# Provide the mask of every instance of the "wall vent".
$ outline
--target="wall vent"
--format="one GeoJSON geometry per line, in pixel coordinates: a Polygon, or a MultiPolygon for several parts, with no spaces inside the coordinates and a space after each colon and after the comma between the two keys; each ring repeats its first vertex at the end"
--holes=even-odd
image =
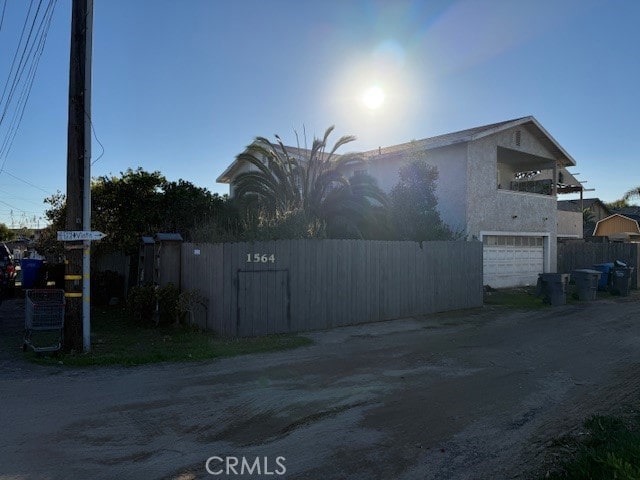
{"type": "Polygon", "coordinates": [[[521,144],[521,132],[520,130],[516,130],[515,135],[515,142],[516,146],[520,146],[521,144]]]}

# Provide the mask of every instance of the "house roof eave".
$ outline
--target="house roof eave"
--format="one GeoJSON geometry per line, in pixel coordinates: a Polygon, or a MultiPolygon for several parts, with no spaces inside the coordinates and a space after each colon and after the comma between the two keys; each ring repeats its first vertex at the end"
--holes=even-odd
{"type": "Polygon", "coordinates": [[[223,183],[230,184],[233,177],[233,173],[239,168],[238,161],[237,159],[234,159],[232,163],[216,178],[216,183],[223,183]]]}
{"type": "Polygon", "coordinates": [[[480,131],[471,136],[470,140],[475,140],[503,131],[511,128],[529,123],[533,124],[550,142],[560,155],[566,162],[564,166],[576,166],[576,162],[573,158],[537,120],[534,116],[528,116],[516,119],[509,122],[499,124],[495,127],[480,131]]]}

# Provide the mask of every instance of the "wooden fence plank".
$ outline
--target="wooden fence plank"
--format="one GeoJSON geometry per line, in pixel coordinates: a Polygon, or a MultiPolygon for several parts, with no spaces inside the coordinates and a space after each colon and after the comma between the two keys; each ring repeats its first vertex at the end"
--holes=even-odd
{"type": "MultiPolygon", "coordinates": [[[[302,331],[424,314],[456,308],[476,307],[482,304],[482,245],[478,242],[424,242],[421,246],[413,242],[338,240],[281,240],[269,242],[219,244],[184,244],[181,253],[183,269],[181,279],[184,289],[199,289],[210,300],[205,327],[227,336],[254,335],[302,331]],[[247,262],[247,254],[274,255],[274,262],[247,262]],[[194,249],[200,250],[200,255],[194,254],[194,249]]],[[[591,261],[599,247],[587,247],[584,252],[559,251],[559,269],[569,258],[573,263],[591,261]]],[[[609,250],[620,258],[631,258],[628,263],[638,265],[638,247],[617,246],[609,250]]]]}
{"type": "Polygon", "coordinates": [[[624,243],[597,243],[583,242],[577,243],[558,244],[558,261],[557,270],[561,273],[569,273],[573,270],[581,268],[591,268],[593,264],[614,262],[616,260],[620,260],[635,268],[632,278],[631,288],[638,288],[640,277],[640,258],[639,260],[640,251],[638,244],[624,243]]]}

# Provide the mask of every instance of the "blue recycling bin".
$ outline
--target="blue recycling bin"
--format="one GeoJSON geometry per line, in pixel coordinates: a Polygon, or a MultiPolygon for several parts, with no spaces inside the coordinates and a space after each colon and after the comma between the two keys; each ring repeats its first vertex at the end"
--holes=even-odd
{"type": "Polygon", "coordinates": [[[611,274],[614,267],[614,263],[603,263],[599,264],[592,265],[594,269],[603,273],[600,277],[598,285],[598,290],[602,291],[606,291],[611,283],[611,274]]]}
{"type": "Polygon", "coordinates": [[[37,282],[38,276],[40,271],[43,266],[43,260],[33,259],[21,259],[22,281],[22,288],[25,289],[33,288],[37,282]]]}

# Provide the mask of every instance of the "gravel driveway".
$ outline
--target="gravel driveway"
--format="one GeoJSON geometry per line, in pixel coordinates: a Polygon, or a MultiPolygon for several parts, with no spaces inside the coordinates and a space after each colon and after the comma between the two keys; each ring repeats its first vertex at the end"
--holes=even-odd
{"type": "Polygon", "coordinates": [[[8,318],[21,312],[17,300],[0,306],[0,349],[0,432],[0,479],[173,479],[238,478],[342,479],[483,479],[524,478],[523,473],[539,466],[548,440],[576,428],[588,415],[638,400],[640,388],[637,372],[640,364],[640,305],[636,291],[632,298],[518,312],[495,307],[311,333],[316,345],[291,351],[246,356],[202,363],[157,365],[132,368],[73,369],[27,365],[6,352],[15,329],[8,318]],[[232,457],[249,462],[260,459],[261,475],[210,475],[204,465],[211,456],[210,471],[219,472],[232,457]]]}

